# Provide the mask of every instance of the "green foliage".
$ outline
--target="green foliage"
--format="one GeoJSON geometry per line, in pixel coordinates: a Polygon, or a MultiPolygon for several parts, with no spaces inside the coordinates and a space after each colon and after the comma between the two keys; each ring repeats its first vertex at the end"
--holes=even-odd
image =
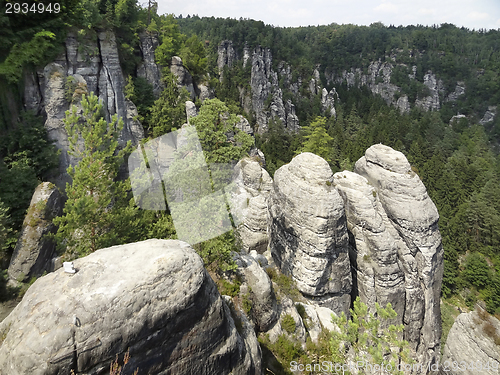
{"type": "Polygon", "coordinates": [[[253,138],[236,127],[239,119],[234,113],[230,113],[229,109],[224,103],[217,99],[206,99],[201,107],[198,115],[190,120],[191,124],[195,126],[208,164],[215,163],[226,163],[240,159],[246,155],[253,143],[253,138]],[[234,133],[234,143],[228,138],[227,133],[234,133]]]}
{"type": "Polygon", "coordinates": [[[291,315],[289,314],[285,314],[282,319],[281,321],[281,325],[284,330],[290,334],[294,333],[296,329],[296,325],[295,321],[291,315]]]}
{"type": "Polygon", "coordinates": [[[200,39],[195,35],[193,35],[187,39],[182,47],[179,52],[179,55],[181,58],[185,67],[187,68],[195,80],[196,81],[200,79],[202,75],[206,73],[207,69],[207,53],[205,49],[204,45],[200,39]]]}
{"type": "Polygon", "coordinates": [[[160,17],[160,34],[161,44],[155,49],[155,58],[157,63],[165,67],[169,66],[173,56],[178,55],[182,45],[182,40],[178,25],[171,13],[160,17]]]}
{"type": "Polygon", "coordinates": [[[266,155],[266,169],[272,177],[275,171],[285,164],[289,163],[292,159],[301,142],[301,136],[299,135],[286,132],[282,123],[278,120],[272,118],[268,125],[268,132],[261,136],[257,135],[256,138],[256,146],[266,155]]]}
{"type": "Polygon", "coordinates": [[[203,242],[199,244],[194,245],[195,250],[197,251],[204,261],[205,267],[213,269],[218,272],[221,271],[223,272],[235,270],[237,266],[232,257],[232,252],[236,252],[238,250],[235,243],[235,237],[233,231],[229,231],[219,236],[203,242]]]}
{"type": "Polygon", "coordinates": [[[468,281],[473,285],[482,288],[486,286],[489,282],[490,275],[489,274],[489,267],[487,263],[485,258],[479,253],[473,253],[468,256],[463,274],[468,281]]]}
{"type": "Polygon", "coordinates": [[[220,287],[219,290],[221,295],[228,295],[232,297],[236,297],[239,293],[240,291],[241,281],[237,278],[236,277],[233,281],[229,281],[225,279],[221,279],[219,283],[220,283],[220,287]]]}
{"type": "MultiPolygon", "coordinates": [[[[332,322],[339,327],[340,331],[332,331],[330,341],[332,357],[332,362],[342,364],[348,363],[348,350],[354,350],[354,362],[362,361],[364,364],[381,365],[385,368],[390,364],[395,373],[403,373],[397,371],[396,367],[402,359],[405,363],[412,363],[409,353],[408,343],[401,339],[404,325],[387,324],[397,316],[390,303],[384,309],[376,303],[376,316],[368,311],[368,307],[357,298],[353,304],[353,309],[350,310],[351,319],[347,319],[344,313],[339,317],[332,315],[332,322]]],[[[364,367],[360,369],[361,373],[372,373],[364,367]]]]}
{"type": "MultiPolygon", "coordinates": [[[[155,103],[155,99],[152,86],[146,79],[139,77],[133,78],[130,74],[127,78],[127,83],[125,87],[125,94],[126,98],[132,101],[136,105],[139,117],[138,119],[146,130],[149,128],[151,121],[151,114],[152,108],[155,103]]],[[[158,116],[154,119],[158,122],[158,116]]]]}
{"type": "Polygon", "coordinates": [[[17,240],[17,235],[22,225],[26,211],[29,206],[33,192],[40,180],[47,180],[58,164],[58,154],[54,146],[49,142],[46,129],[43,127],[42,118],[36,116],[30,112],[22,112],[19,121],[14,127],[0,137],[0,155],[2,159],[0,163],[0,198],[8,209],[8,218],[5,225],[8,229],[8,235],[5,244],[7,248],[7,254],[12,250],[17,240]]]}
{"type": "Polygon", "coordinates": [[[154,138],[178,129],[186,122],[185,105],[185,101],[190,100],[187,91],[180,91],[177,86],[175,77],[169,72],[164,72],[162,79],[165,85],[165,87],[160,96],[154,103],[151,109],[151,117],[149,123],[149,133],[154,138]]]}
{"type": "Polygon", "coordinates": [[[20,80],[23,71],[23,67],[29,65],[36,66],[41,64],[47,60],[54,47],[52,43],[55,38],[55,34],[53,32],[42,30],[44,31],[37,32],[30,41],[19,44],[15,44],[10,51],[10,53],[6,59],[0,65],[0,75],[4,76],[9,83],[16,83],[20,80]]]}
{"type": "Polygon", "coordinates": [[[311,359],[308,357],[306,352],[302,349],[302,345],[296,340],[285,335],[280,335],[274,344],[270,342],[268,335],[264,336],[260,336],[258,339],[262,349],[263,355],[263,361],[266,365],[266,367],[272,369],[273,373],[278,374],[283,374],[290,375],[294,373],[290,371],[290,362],[295,361],[298,363],[310,363],[311,359]]]}
{"type": "Polygon", "coordinates": [[[328,162],[332,161],[331,160],[333,138],[328,134],[325,127],[327,119],[323,117],[317,117],[309,126],[302,128],[304,134],[304,142],[301,148],[295,152],[298,153],[305,152],[310,152],[320,156],[328,162]]]}
{"type": "Polygon", "coordinates": [[[68,199],[64,208],[64,215],[53,220],[59,227],[56,237],[57,241],[66,247],[70,257],[85,255],[98,249],[126,241],[126,233],[134,230],[132,223],[135,209],[130,205],[130,199],[128,195],[129,185],[125,182],[116,180],[119,168],[126,153],[132,149],[129,143],[125,149],[118,151],[118,136],[123,127],[123,122],[114,115],[109,125],[102,116],[102,107],[95,95],[91,93],[87,98],[84,94],[81,103],[84,112],[80,118],[74,105],[71,110],[66,112],[65,122],[70,142],[70,154],[81,161],[74,167],[70,166],[67,170],[72,179],[72,183],[66,185],[66,192],[68,199]],[[83,147],[79,144],[83,140],[83,147]]]}
{"type": "Polygon", "coordinates": [[[252,309],[253,303],[249,293],[248,294],[244,294],[242,297],[242,306],[243,310],[247,316],[250,316],[252,309]]]}
{"type": "Polygon", "coordinates": [[[289,297],[293,300],[298,300],[301,296],[300,292],[291,276],[286,275],[280,272],[274,268],[268,267],[266,271],[271,280],[277,284],[279,289],[281,293],[289,297]]]}

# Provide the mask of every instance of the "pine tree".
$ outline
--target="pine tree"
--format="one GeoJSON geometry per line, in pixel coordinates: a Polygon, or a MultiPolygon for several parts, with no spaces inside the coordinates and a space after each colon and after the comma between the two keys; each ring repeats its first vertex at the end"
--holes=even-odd
{"type": "Polygon", "coordinates": [[[186,122],[185,103],[189,99],[189,95],[186,90],[179,90],[176,83],[176,79],[172,73],[165,71],[162,80],[165,85],[165,87],[160,96],[155,102],[151,110],[151,116],[149,133],[155,138],[167,133],[174,131],[181,127],[186,122]]]}
{"type": "Polygon", "coordinates": [[[331,162],[333,153],[331,146],[333,142],[333,138],[327,133],[326,128],[326,118],[322,117],[318,117],[307,127],[303,130],[306,132],[304,145],[299,149],[297,153],[304,152],[310,152],[322,157],[328,162],[331,162]]]}
{"type": "MultiPolygon", "coordinates": [[[[71,166],[66,170],[72,179],[72,183],[66,185],[66,192],[68,199],[64,208],[64,215],[55,219],[54,223],[59,226],[56,236],[58,242],[65,245],[71,256],[83,256],[100,248],[113,245],[125,241],[121,235],[126,232],[124,226],[129,224],[128,218],[133,217],[134,209],[129,203],[126,182],[116,180],[119,168],[123,161],[125,154],[131,151],[130,141],[124,149],[118,151],[118,137],[123,127],[123,122],[114,115],[109,125],[102,116],[102,106],[96,96],[92,92],[87,98],[84,94],[81,102],[83,113],[79,114],[75,105],[66,113],[65,124],[69,137],[70,145],[69,154],[80,160],[75,167],[71,166]]],[[[128,233],[132,228],[127,228],[128,233]]]]}
{"type": "Polygon", "coordinates": [[[349,310],[352,318],[348,320],[344,313],[339,317],[332,315],[332,321],[340,328],[331,333],[330,345],[334,363],[342,365],[354,362],[355,366],[359,365],[359,374],[370,373],[379,373],[372,370],[377,369],[390,369],[390,373],[398,374],[402,373],[397,367],[401,361],[405,363],[412,363],[409,353],[407,342],[398,337],[402,335],[403,325],[388,324],[397,316],[390,303],[384,309],[376,303],[377,316],[368,312],[368,307],[357,297],[353,304],[353,309],[349,310]]]}

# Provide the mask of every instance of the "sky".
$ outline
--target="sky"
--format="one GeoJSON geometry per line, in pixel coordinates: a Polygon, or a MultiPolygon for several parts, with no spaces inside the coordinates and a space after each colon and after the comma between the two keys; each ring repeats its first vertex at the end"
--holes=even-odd
{"type": "Polygon", "coordinates": [[[191,0],[187,1],[171,0],[157,0],[159,7],[158,14],[173,13],[177,16],[197,15],[201,17],[206,16],[255,19],[275,26],[290,27],[317,25],[327,25],[332,23],[345,24],[369,25],[375,22],[381,22],[387,26],[392,25],[438,25],[442,23],[452,23],[459,27],[463,26],[472,29],[500,29],[500,0],[253,0],[191,0]]]}

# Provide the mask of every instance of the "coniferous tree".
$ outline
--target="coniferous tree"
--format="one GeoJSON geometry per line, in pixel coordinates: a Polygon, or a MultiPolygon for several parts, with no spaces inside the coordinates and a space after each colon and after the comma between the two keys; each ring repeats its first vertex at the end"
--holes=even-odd
{"type": "Polygon", "coordinates": [[[326,118],[322,117],[317,117],[309,126],[304,129],[306,135],[304,136],[305,140],[302,147],[298,151],[297,153],[304,152],[310,152],[322,157],[327,161],[330,162],[332,161],[332,151],[331,146],[334,139],[326,132],[326,118]]]}
{"type": "Polygon", "coordinates": [[[71,256],[83,256],[100,248],[117,244],[127,239],[120,236],[131,231],[130,224],[135,209],[131,206],[128,197],[128,183],[116,180],[119,168],[123,161],[125,154],[131,150],[130,141],[124,149],[118,151],[118,137],[123,127],[123,122],[114,115],[109,124],[102,116],[102,106],[92,92],[87,98],[84,94],[81,102],[83,113],[79,114],[75,105],[71,110],[66,112],[65,124],[69,136],[70,146],[69,153],[80,160],[76,166],[70,166],[67,170],[72,179],[72,183],[66,185],[66,192],[68,199],[64,208],[64,215],[53,220],[59,227],[56,237],[57,241],[65,245],[71,256]]]}
{"type": "Polygon", "coordinates": [[[390,303],[384,309],[376,303],[377,316],[368,311],[368,307],[357,297],[353,304],[353,309],[349,310],[352,318],[348,320],[344,313],[339,317],[332,315],[333,322],[340,329],[331,332],[330,345],[334,363],[342,365],[354,360],[354,364],[359,365],[359,374],[368,374],[375,373],[376,365],[381,373],[386,369],[395,374],[403,374],[397,367],[401,362],[408,363],[412,362],[409,352],[409,343],[400,338],[404,327],[400,325],[389,324],[397,315],[390,303]]]}

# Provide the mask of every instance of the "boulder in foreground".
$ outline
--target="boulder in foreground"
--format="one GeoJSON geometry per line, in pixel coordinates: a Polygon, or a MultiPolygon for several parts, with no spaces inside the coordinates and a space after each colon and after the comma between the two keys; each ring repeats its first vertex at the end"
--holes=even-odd
{"type": "MultiPolygon", "coordinates": [[[[246,340],[240,336],[229,311],[204,267],[201,259],[187,243],[174,240],[149,240],[100,250],[88,256],[73,261],[77,272],[71,276],[60,269],[37,280],[26,293],[22,301],[0,325],[0,337],[4,338],[0,345],[0,373],[12,375],[69,374],[72,369],[78,374],[109,374],[109,365],[117,353],[125,353],[129,348],[131,359],[126,368],[131,373],[138,367],[141,374],[260,374],[260,355],[251,355],[246,343],[252,341],[253,337],[246,340]]],[[[246,335],[254,335],[252,330],[243,329],[246,335]]]]}

